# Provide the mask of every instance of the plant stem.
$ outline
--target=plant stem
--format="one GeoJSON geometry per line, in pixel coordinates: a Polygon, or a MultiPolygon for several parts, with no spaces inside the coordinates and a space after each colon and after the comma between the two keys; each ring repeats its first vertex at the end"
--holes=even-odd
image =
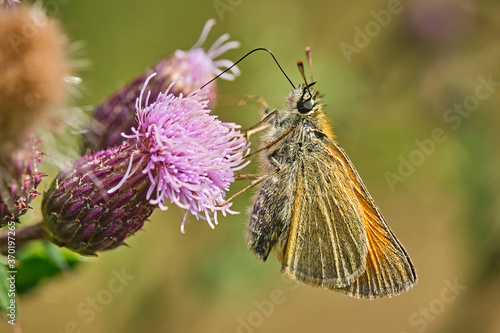
{"type": "Polygon", "coordinates": [[[22,228],[17,229],[14,231],[6,230],[0,233],[0,252],[5,255],[7,253],[9,241],[13,241],[16,249],[17,250],[27,243],[34,240],[38,240],[45,239],[45,233],[42,226],[42,222],[22,228]]]}

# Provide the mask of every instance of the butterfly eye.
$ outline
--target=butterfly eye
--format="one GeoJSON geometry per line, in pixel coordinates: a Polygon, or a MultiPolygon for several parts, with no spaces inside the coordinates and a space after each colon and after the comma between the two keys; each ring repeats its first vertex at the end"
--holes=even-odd
{"type": "Polygon", "coordinates": [[[297,110],[302,114],[306,114],[310,112],[313,109],[313,105],[314,106],[312,101],[310,98],[306,100],[302,99],[297,103],[297,110]]]}

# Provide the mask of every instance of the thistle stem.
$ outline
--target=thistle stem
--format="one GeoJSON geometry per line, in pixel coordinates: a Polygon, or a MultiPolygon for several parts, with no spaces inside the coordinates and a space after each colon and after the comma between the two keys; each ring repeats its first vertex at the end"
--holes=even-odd
{"type": "Polygon", "coordinates": [[[34,240],[38,240],[45,239],[45,232],[43,229],[41,221],[40,223],[22,228],[16,229],[15,231],[5,230],[0,233],[0,252],[5,255],[7,253],[9,245],[9,241],[12,241],[17,251],[19,249],[25,244],[34,240]]]}

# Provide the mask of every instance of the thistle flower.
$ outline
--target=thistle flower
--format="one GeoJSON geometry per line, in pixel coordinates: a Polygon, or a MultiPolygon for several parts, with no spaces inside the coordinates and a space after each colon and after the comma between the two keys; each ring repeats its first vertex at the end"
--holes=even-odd
{"type": "Polygon", "coordinates": [[[0,0],[0,7],[2,7],[11,8],[15,6],[15,5],[20,3],[20,0],[0,0]]]}
{"type": "Polygon", "coordinates": [[[168,91],[159,94],[155,102],[149,105],[150,92],[144,103],[148,107],[141,107],[145,88],[153,75],[147,79],[136,103],[138,125],[131,129],[132,135],[123,135],[129,139],[122,145],[81,157],[72,168],[60,174],[45,194],[42,205],[44,230],[48,238],[57,244],[82,254],[89,254],[117,247],[128,237],[140,229],[155,207],[166,209],[167,200],[187,210],[180,229],[183,230],[187,212],[206,220],[213,229],[212,218],[217,225],[217,212],[230,213],[229,204],[219,207],[224,200],[225,194],[234,178],[234,171],[243,167],[243,153],[249,146],[234,124],[221,122],[206,109],[208,101],[195,94],[175,96],[168,91]]]}
{"type": "Polygon", "coordinates": [[[187,210],[182,222],[181,231],[184,232],[184,224],[188,212],[199,218],[206,219],[213,229],[212,217],[217,225],[217,212],[225,213],[236,213],[229,210],[230,204],[218,206],[224,202],[225,194],[234,179],[234,171],[244,168],[244,151],[250,146],[238,130],[239,126],[233,123],[222,123],[206,109],[209,102],[195,92],[185,97],[181,94],[176,96],[170,92],[170,88],[176,84],[175,80],[164,94],[160,93],[155,102],[149,104],[150,93],[146,96],[145,109],[141,107],[144,92],[148,82],[155,74],[152,74],[146,81],[136,104],[138,127],[132,129],[133,135],[123,135],[140,145],[141,162],[136,164],[133,171],[126,174],[124,180],[137,172],[147,175],[151,182],[147,196],[151,204],[157,205],[163,210],[167,210],[167,200],[187,210]]]}
{"type": "MultiPolygon", "coordinates": [[[[239,43],[235,41],[228,41],[229,35],[224,33],[206,52],[201,48],[216,20],[211,19],[207,22],[197,43],[188,51],[177,50],[173,55],[160,61],[148,72],[136,78],[128,85],[120,89],[96,108],[91,122],[87,131],[83,136],[84,148],[95,151],[121,144],[123,140],[121,133],[128,130],[135,125],[135,102],[146,78],[156,71],[157,75],[150,81],[148,88],[151,94],[151,99],[154,99],[169,86],[169,92],[177,96],[180,94],[187,95],[196,90],[223,71],[219,67],[229,67],[234,63],[228,60],[213,60],[227,51],[239,47],[239,43]],[[184,80],[176,80],[182,76],[184,80]],[[176,81],[173,87],[171,84],[176,81]]],[[[209,107],[213,106],[216,96],[216,83],[212,82],[199,93],[209,99],[209,107]]],[[[233,67],[230,72],[225,73],[220,77],[232,81],[239,73],[238,67],[233,67]]]]}
{"type": "Polygon", "coordinates": [[[39,142],[30,136],[24,145],[14,150],[0,150],[0,228],[6,225],[11,221],[19,222],[19,217],[23,215],[28,211],[30,202],[39,194],[37,187],[45,175],[38,170],[42,158],[42,154],[39,149],[39,142]]]}
{"type": "Polygon", "coordinates": [[[22,144],[33,130],[34,124],[39,126],[45,122],[50,110],[62,103],[65,96],[66,78],[69,74],[69,66],[67,56],[67,39],[56,20],[47,17],[42,9],[38,6],[21,5],[11,10],[0,10],[0,148],[9,149],[22,144]]]}
{"type": "Polygon", "coordinates": [[[434,1],[430,0],[420,0],[409,5],[408,20],[410,32],[421,41],[429,44],[434,43],[442,47],[444,43],[455,40],[471,30],[473,26],[475,11],[471,10],[459,2],[451,0],[434,1]]]}
{"type": "MultiPolygon", "coordinates": [[[[229,50],[234,49],[239,47],[239,43],[235,41],[226,42],[230,39],[229,34],[225,34],[219,37],[207,51],[201,48],[216,20],[208,20],[197,43],[188,51],[177,50],[171,57],[163,60],[155,66],[153,72],[157,72],[160,78],[166,77],[172,82],[182,77],[184,80],[179,80],[170,88],[170,92],[176,95],[182,94],[186,95],[198,89],[216,76],[221,74],[223,71],[220,67],[228,68],[233,65],[232,61],[226,59],[220,60],[213,60],[229,50]]],[[[212,107],[217,96],[216,86],[213,82],[204,88],[200,92],[209,102],[208,106],[212,107]]],[[[223,79],[232,81],[240,74],[239,69],[235,66],[230,71],[219,76],[223,79]]]]}

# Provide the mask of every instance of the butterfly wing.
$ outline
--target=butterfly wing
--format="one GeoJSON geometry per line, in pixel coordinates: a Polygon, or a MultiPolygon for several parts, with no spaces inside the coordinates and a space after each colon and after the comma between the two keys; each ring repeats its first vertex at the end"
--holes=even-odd
{"type": "Polygon", "coordinates": [[[331,158],[342,164],[349,175],[349,180],[353,188],[362,213],[362,217],[368,241],[368,249],[365,272],[350,285],[340,288],[331,288],[337,291],[343,292],[351,296],[359,298],[374,298],[397,295],[412,288],[418,280],[413,264],[404,248],[392,232],[360,178],[356,170],[346,154],[336,143],[325,135],[325,141],[329,147],[331,158]]]}
{"type": "Polygon", "coordinates": [[[296,184],[294,175],[290,172],[281,172],[277,170],[270,172],[269,176],[263,182],[254,200],[254,204],[252,208],[247,230],[247,246],[255,255],[260,261],[266,261],[271,250],[276,247],[282,247],[286,241],[288,225],[290,220],[293,206],[293,195],[295,192],[296,184]]]}
{"type": "Polygon", "coordinates": [[[298,281],[315,286],[327,288],[339,288],[347,286],[353,282],[364,273],[368,242],[359,204],[355,200],[355,192],[349,181],[349,174],[341,161],[332,160],[323,145],[315,147],[322,150],[313,154],[302,154],[293,162],[293,167],[283,168],[280,172],[296,174],[296,186],[287,240],[283,248],[277,247],[278,257],[282,264],[282,273],[298,281]]]}

